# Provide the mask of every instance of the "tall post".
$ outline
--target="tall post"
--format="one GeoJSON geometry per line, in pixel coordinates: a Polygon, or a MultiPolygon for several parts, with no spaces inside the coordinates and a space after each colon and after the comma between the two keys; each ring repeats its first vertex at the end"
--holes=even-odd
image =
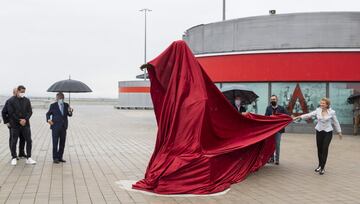
{"type": "Polygon", "coordinates": [[[226,0],[223,0],[223,15],[222,20],[225,21],[226,19],[226,15],[225,17],[226,13],[225,15],[226,11],[226,0]]]}
{"type": "MultiPolygon", "coordinates": [[[[139,10],[142,12],[144,12],[144,19],[145,17],[144,26],[144,64],[148,63],[147,62],[147,12],[153,11],[151,10],[146,8],[139,10]]],[[[146,78],[146,73],[147,69],[144,69],[144,80],[146,80],[147,76],[146,78]]]]}

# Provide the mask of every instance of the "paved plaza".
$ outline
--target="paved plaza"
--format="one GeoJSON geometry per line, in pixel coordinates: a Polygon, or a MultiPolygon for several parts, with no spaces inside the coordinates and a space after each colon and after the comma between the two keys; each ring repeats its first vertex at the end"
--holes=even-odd
{"type": "Polygon", "coordinates": [[[350,136],[345,135],[343,140],[334,137],[330,147],[326,175],[320,176],[313,171],[317,163],[316,148],[314,135],[308,134],[284,134],[282,139],[281,160],[279,166],[267,165],[240,183],[232,185],[230,191],[224,195],[212,197],[163,197],[153,196],[121,189],[116,182],[120,180],[137,180],[142,179],[154,146],[156,135],[156,123],[152,110],[117,110],[110,106],[92,106],[74,106],[75,112],[70,121],[64,159],[68,161],[63,164],[52,164],[51,132],[45,120],[45,109],[35,109],[31,120],[33,143],[33,158],[39,163],[33,166],[25,165],[25,160],[20,160],[17,166],[10,166],[10,154],[8,144],[8,130],[2,123],[0,129],[0,203],[98,203],[200,203],[270,203],[274,204],[283,203],[360,203],[360,137],[350,136]]]}

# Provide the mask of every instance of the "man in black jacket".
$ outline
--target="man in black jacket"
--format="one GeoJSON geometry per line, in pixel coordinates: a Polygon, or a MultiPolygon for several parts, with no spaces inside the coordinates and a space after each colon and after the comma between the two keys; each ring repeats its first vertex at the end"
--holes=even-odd
{"type": "Polygon", "coordinates": [[[51,104],[49,110],[46,114],[46,119],[49,124],[52,131],[53,151],[53,162],[55,163],[66,162],[63,158],[64,149],[65,147],[66,137],[66,133],[68,126],[68,116],[72,117],[73,109],[69,107],[69,104],[64,102],[64,94],[60,92],[61,93],[57,93],[56,98],[57,102],[51,104]]]}
{"type": "Polygon", "coordinates": [[[17,89],[17,93],[16,97],[12,97],[9,101],[7,108],[8,108],[9,120],[11,131],[11,151],[12,159],[11,164],[16,166],[17,162],[16,147],[17,141],[21,134],[24,136],[26,144],[26,164],[36,164],[36,162],[31,158],[32,144],[30,125],[30,118],[32,115],[32,110],[31,103],[29,99],[25,97],[25,93],[26,89],[24,86],[20,85],[17,89]]]}
{"type": "MultiPolygon", "coordinates": [[[[272,95],[270,98],[270,105],[266,108],[266,112],[265,115],[268,116],[278,114],[284,114],[289,115],[287,111],[284,107],[277,104],[278,103],[278,99],[276,95],[272,95]]],[[[275,136],[276,142],[276,148],[275,153],[270,160],[271,164],[273,162],[275,162],[276,165],[279,165],[280,151],[280,146],[281,136],[285,131],[285,129],[281,129],[275,136]]]]}
{"type": "MultiPolygon", "coordinates": [[[[16,97],[17,93],[17,88],[14,88],[13,91],[13,96],[6,101],[1,113],[2,115],[3,121],[6,126],[7,124],[7,126],[9,130],[9,146],[11,152],[11,132],[10,120],[8,112],[8,105],[10,100],[14,97],[16,97]]],[[[19,146],[19,155],[17,159],[20,158],[26,158],[26,155],[24,150],[25,144],[25,139],[22,134],[20,134],[19,139],[20,139],[19,146]]]]}

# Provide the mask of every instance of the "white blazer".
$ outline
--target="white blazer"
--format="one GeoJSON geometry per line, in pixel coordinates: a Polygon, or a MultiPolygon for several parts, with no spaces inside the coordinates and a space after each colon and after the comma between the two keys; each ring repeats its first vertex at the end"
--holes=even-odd
{"type": "Polygon", "coordinates": [[[335,129],[338,133],[341,133],[341,128],[336,116],[336,112],[330,108],[326,111],[328,111],[328,115],[324,117],[321,115],[322,110],[321,108],[317,108],[317,109],[309,113],[301,115],[301,119],[307,119],[312,117],[316,117],[318,122],[315,128],[318,131],[324,131],[328,132],[333,131],[332,123],[334,125],[335,129]]]}

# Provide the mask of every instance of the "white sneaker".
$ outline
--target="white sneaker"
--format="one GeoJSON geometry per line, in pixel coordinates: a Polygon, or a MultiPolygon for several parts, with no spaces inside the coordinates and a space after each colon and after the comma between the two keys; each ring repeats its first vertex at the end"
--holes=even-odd
{"type": "Polygon", "coordinates": [[[33,165],[37,163],[36,161],[31,158],[29,158],[26,160],[26,164],[33,165]]]}
{"type": "Polygon", "coordinates": [[[11,161],[11,165],[15,166],[16,164],[17,166],[17,159],[15,158],[14,157],[11,161]]]}

